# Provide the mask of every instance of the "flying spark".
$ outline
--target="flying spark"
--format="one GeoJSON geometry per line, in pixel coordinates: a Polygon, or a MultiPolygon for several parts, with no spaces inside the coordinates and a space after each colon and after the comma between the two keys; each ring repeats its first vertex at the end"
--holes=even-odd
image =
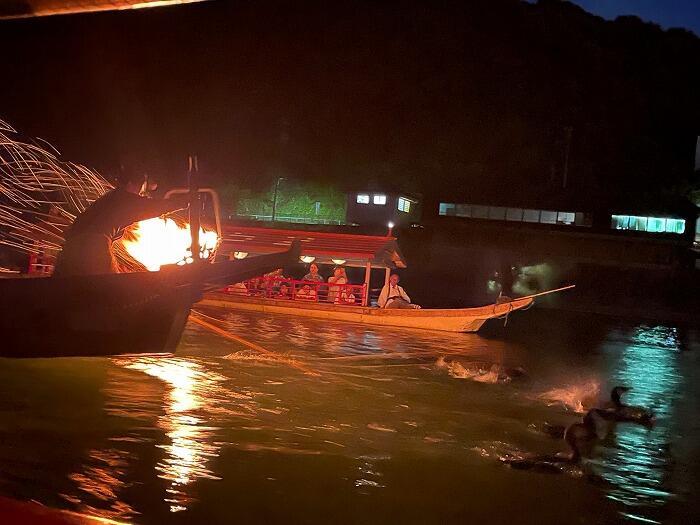
{"type": "MultiPolygon", "coordinates": [[[[28,142],[20,139],[16,130],[6,122],[0,120],[0,245],[5,245],[30,254],[57,255],[63,244],[65,231],[75,218],[100,197],[115,187],[97,172],[83,165],[60,160],[58,152],[46,142],[28,142]]],[[[193,261],[190,246],[189,225],[181,220],[155,218],[137,223],[125,229],[123,239],[115,242],[114,251],[120,265],[125,271],[147,270],[156,271],[164,264],[185,264],[193,261]]],[[[213,255],[219,242],[216,232],[200,230],[200,256],[206,259],[213,255]]]]}

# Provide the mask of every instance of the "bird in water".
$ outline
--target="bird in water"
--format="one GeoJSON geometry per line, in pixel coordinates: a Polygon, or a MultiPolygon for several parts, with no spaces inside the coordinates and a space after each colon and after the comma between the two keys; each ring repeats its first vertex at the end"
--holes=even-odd
{"type": "MultiPolygon", "coordinates": [[[[630,422],[640,424],[649,427],[653,426],[655,419],[653,412],[643,407],[626,405],[622,402],[621,398],[624,393],[628,392],[632,388],[623,386],[617,386],[612,389],[610,396],[610,404],[605,408],[601,408],[592,409],[589,413],[595,411],[595,414],[605,420],[615,422],[630,422]]],[[[532,425],[532,428],[555,439],[559,439],[563,438],[567,427],[560,425],[554,425],[546,422],[539,426],[532,425]]]]}
{"type": "Polygon", "coordinates": [[[521,367],[508,367],[498,364],[492,364],[489,366],[482,363],[464,363],[456,359],[448,360],[441,356],[436,362],[436,367],[446,369],[449,375],[455,378],[462,379],[467,379],[478,382],[487,383],[509,383],[516,380],[528,380],[527,372],[521,367]]]}
{"type": "Polygon", "coordinates": [[[653,426],[655,419],[653,412],[643,407],[626,405],[622,402],[621,398],[624,393],[628,392],[632,388],[623,386],[615,386],[611,392],[611,400],[612,406],[601,411],[601,416],[609,420],[620,422],[631,422],[640,424],[648,427],[653,426]]]}
{"type": "Polygon", "coordinates": [[[554,439],[563,439],[565,431],[567,427],[563,425],[552,424],[548,422],[545,422],[541,424],[530,424],[529,426],[533,431],[545,434],[550,437],[554,439]]]}
{"type": "Polygon", "coordinates": [[[586,414],[581,422],[569,425],[563,433],[563,437],[570,449],[570,454],[560,453],[552,455],[544,455],[516,458],[502,458],[503,462],[516,469],[553,473],[565,473],[576,476],[581,476],[585,474],[581,466],[582,448],[594,441],[597,437],[596,417],[603,417],[600,409],[592,409],[586,414]]]}

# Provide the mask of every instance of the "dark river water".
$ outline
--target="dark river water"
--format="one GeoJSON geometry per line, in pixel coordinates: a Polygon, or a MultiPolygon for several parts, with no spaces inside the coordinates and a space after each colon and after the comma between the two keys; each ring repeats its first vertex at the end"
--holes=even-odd
{"type": "Polygon", "coordinates": [[[700,483],[700,336],[697,329],[643,324],[533,310],[512,316],[507,326],[495,322],[482,335],[414,332],[331,322],[206,309],[218,325],[265,348],[256,351],[190,324],[175,356],[0,361],[0,494],[126,522],[147,523],[674,523],[698,523],[700,512],[695,500],[700,483]],[[580,420],[579,410],[600,403],[617,383],[634,387],[625,401],[654,409],[658,419],[652,430],[635,424],[599,425],[600,441],[584,461],[580,472],[557,474],[511,469],[499,457],[565,451],[565,443],[540,432],[544,423],[567,424],[580,420]]]}

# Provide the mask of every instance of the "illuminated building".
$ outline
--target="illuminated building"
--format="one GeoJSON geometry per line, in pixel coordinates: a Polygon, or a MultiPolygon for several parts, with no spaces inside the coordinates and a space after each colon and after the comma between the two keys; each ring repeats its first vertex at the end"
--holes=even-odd
{"type": "Polygon", "coordinates": [[[682,242],[692,242],[695,237],[698,212],[687,207],[680,207],[676,209],[661,207],[622,212],[599,209],[595,211],[573,211],[573,206],[563,207],[558,206],[540,207],[508,207],[504,206],[448,202],[439,202],[437,209],[437,217],[453,217],[463,219],[477,223],[485,221],[497,223],[519,223],[524,227],[540,227],[544,229],[560,228],[585,231],[584,228],[595,233],[631,237],[665,238],[682,242]]]}
{"type": "Polygon", "coordinates": [[[346,219],[348,223],[364,226],[384,226],[390,223],[399,227],[417,223],[421,220],[421,198],[416,195],[393,191],[353,191],[347,193],[347,210],[346,219]]]}

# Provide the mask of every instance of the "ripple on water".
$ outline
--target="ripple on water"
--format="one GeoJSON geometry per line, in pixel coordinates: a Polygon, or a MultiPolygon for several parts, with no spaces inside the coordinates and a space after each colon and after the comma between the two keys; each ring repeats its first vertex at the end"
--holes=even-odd
{"type": "MultiPolygon", "coordinates": [[[[614,522],[604,511],[606,501],[626,519],[660,521],[679,499],[675,478],[692,451],[680,455],[677,444],[698,403],[684,397],[690,412],[678,413],[684,378],[678,332],[657,327],[615,328],[594,348],[576,347],[576,337],[552,341],[544,323],[536,346],[475,336],[366,329],[357,325],[213,311],[225,328],[263,346],[270,353],[260,354],[189,327],[176,356],[140,356],[96,362],[6,363],[0,387],[7,401],[0,436],[3,469],[22,470],[20,459],[41,443],[62,451],[67,467],[44,453],[40,469],[26,464],[20,480],[46,484],[69,505],[109,517],[167,523],[172,513],[182,513],[175,520],[197,522],[205,513],[212,523],[228,522],[233,504],[240,522],[254,522],[261,504],[275,491],[275,505],[265,507],[272,522],[289,516],[342,515],[349,506],[383,505],[406,522],[454,517],[455,521],[486,522],[497,514],[502,494],[508,494],[523,508],[529,522],[560,523],[575,513],[584,522],[614,522]],[[660,416],[654,429],[617,424],[587,463],[606,483],[596,485],[570,476],[549,477],[505,468],[500,458],[566,451],[564,442],[530,430],[544,421],[567,424],[581,418],[573,411],[588,406],[595,380],[605,393],[614,384],[631,384],[628,402],[650,406],[660,416]],[[505,368],[535,365],[546,358],[548,368],[560,366],[562,374],[505,382],[498,379],[505,368]],[[309,494],[333,492],[334,498],[317,498],[310,509],[309,494]],[[544,508],[534,503],[545,495],[555,503],[544,508]],[[106,418],[89,429],[85,416],[106,418]],[[11,441],[14,428],[25,429],[24,438],[11,441]],[[12,378],[21,377],[35,385],[30,388],[12,378]],[[74,402],[76,392],[86,392],[80,403],[74,402]],[[80,367],[98,370],[81,376],[80,367]],[[578,368],[572,371],[572,356],[576,356],[578,368]]],[[[3,484],[18,488],[3,470],[3,484]]]]}
{"type": "Polygon", "coordinates": [[[669,484],[671,475],[676,465],[669,446],[673,439],[670,422],[674,416],[674,402],[680,394],[682,375],[679,365],[679,349],[678,330],[672,327],[652,326],[639,326],[625,336],[617,332],[613,335],[618,343],[607,351],[621,352],[620,358],[615,360],[616,365],[611,375],[610,384],[628,385],[633,388],[623,399],[627,404],[647,406],[653,410],[657,418],[655,426],[651,429],[634,424],[620,424],[616,426],[613,442],[604,451],[605,462],[601,463],[601,474],[610,484],[609,497],[623,504],[626,509],[623,513],[632,519],[643,521],[650,518],[641,514],[643,508],[659,508],[665,506],[675,496],[669,484]]]}

